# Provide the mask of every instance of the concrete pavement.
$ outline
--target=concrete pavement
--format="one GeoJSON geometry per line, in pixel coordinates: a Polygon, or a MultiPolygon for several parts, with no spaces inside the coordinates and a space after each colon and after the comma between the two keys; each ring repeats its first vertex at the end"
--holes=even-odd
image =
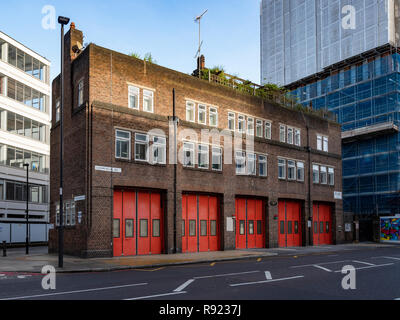
{"type": "MultiPolygon", "coordinates": [[[[196,253],[191,253],[168,255],[161,255],[113,258],[100,258],[84,259],[76,257],[64,256],[64,269],[56,268],[58,273],[92,272],[102,272],[120,270],[148,268],[155,268],[168,266],[193,264],[219,262],[223,261],[248,260],[277,256],[296,256],[330,254],[337,252],[361,250],[370,250],[388,247],[400,248],[400,246],[396,246],[388,244],[366,243],[359,244],[348,244],[333,246],[286,248],[264,249],[242,250],[196,253]]],[[[54,254],[47,254],[47,247],[38,247],[36,248],[31,248],[30,255],[26,257],[24,248],[14,249],[8,250],[7,257],[0,257],[0,272],[41,273],[43,266],[50,265],[57,267],[58,263],[58,256],[54,254]]]]}

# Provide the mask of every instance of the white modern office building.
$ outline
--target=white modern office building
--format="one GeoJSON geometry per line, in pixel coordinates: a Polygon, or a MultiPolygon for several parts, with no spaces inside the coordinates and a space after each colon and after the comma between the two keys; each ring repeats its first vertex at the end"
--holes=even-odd
{"type": "Polygon", "coordinates": [[[395,46],[396,38],[396,28],[398,21],[399,1],[395,0],[261,0],[261,83],[274,83],[284,86],[322,71],[329,66],[380,46],[390,43],[395,46]]]}
{"type": "Polygon", "coordinates": [[[29,205],[30,242],[44,242],[48,240],[49,205],[49,188],[50,122],[51,112],[50,97],[51,93],[50,84],[50,62],[30,49],[0,31],[0,241],[6,241],[10,243],[24,243],[26,238],[26,198],[28,193],[29,205]],[[23,164],[29,164],[29,193],[26,187],[27,171],[23,164]]]}

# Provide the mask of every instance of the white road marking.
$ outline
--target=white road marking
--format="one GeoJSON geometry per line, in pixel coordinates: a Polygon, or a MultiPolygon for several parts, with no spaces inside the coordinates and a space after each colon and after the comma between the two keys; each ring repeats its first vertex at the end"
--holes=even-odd
{"type": "Polygon", "coordinates": [[[314,265],[312,266],[323,270],[328,272],[332,272],[333,271],[329,269],[321,266],[319,265],[314,265]]]}
{"type": "Polygon", "coordinates": [[[342,261],[337,261],[321,263],[314,264],[302,265],[289,267],[292,268],[297,268],[306,267],[310,267],[318,265],[320,266],[321,265],[326,265],[338,263],[342,263],[350,261],[351,260],[346,260],[342,261]]]}
{"type": "Polygon", "coordinates": [[[180,292],[187,287],[196,280],[192,279],[191,279],[189,280],[180,286],[176,289],[175,288],[174,292],[180,292]]]}
{"type": "Polygon", "coordinates": [[[363,264],[371,266],[375,266],[375,264],[365,262],[356,260],[353,260],[353,262],[361,264],[363,264]]]}
{"type": "Polygon", "coordinates": [[[267,280],[272,280],[272,276],[270,272],[269,271],[265,271],[265,275],[267,280]]]}
{"type": "MultiPolygon", "coordinates": [[[[388,264],[376,265],[363,267],[357,268],[354,269],[356,270],[368,269],[372,268],[383,267],[387,266],[394,265],[394,263],[390,263],[388,264]]],[[[335,271],[335,273],[338,273],[343,271],[341,270],[337,270],[339,271],[335,271]]]]}
{"type": "Polygon", "coordinates": [[[254,282],[240,283],[236,284],[232,284],[230,285],[231,287],[242,286],[258,284],[269,283],[273,282],[284,281],[301,278],[304,278],[304,276],[297,276],[293,277],[285,278],[270,280],[260,281],[254,282]]]}
{"type": "Polygon", "coordinates": [[[198,277],[194,277],[194,279],[204,279],[218,277],[225,277],[237,275],[248,274],[254,273],[258,273],[261,271],[250,271],[248,272],[234,273],[226,274],[214,275],[198,277]]]}
{"type": "Polygon", "coordinates": [[[386,256],[382,257],[385,258],[395,260],[400,261],[400,258],[386,256]]]}
{"type": "Polygon", "coordinates": [[[182,291],[180,292],[176,292],[164,294],[153,295],[149,296],[137,297],[135,298],[123,299],[127,301],[140,300],[153,298],[160,297],[168,296],[182,294],[186,294],[186,292],[182,291]]]}
{"type": "Polygon", "coordinates": [[[397,299],[393,299],[399,301],[400,301],[400,298],[395,298],[397,299]]]}
{"type": "Polygon", "coordinates": [[[88,289],[83,290],[79,290],[64,292],[51,293],[47,294],[36,295],[17,297],[0,299],[1,300],[13,300],[26,299],[51,296],[61,295],[65,295],[77,293],[91,292],[95,291],[99,291],[117,289],[131,287],[140,286],[144,286],[148,284],[149,283],[137,283],[139,284],[134,284],[117,286],[100,288],[88,289]]]}

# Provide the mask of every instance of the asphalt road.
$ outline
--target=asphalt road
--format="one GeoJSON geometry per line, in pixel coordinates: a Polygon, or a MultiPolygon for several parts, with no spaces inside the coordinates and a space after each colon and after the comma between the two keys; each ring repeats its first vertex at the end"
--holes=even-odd
{"type": "Polygon", "coordinates": [[[240,300],[379,300],[394,300],[400,298],[400,247],[393,246],[388,248],[362,249],[355,251],[344,251],[337,253],[317,254],[295,257],[269,257],[262,260],[252,260],[207,264],[176,266],[157,269],[120,271],[116,272],[73,274],[56,274],[56,290],[43,290],[42,285],[43,275],[13,273],[9,274],[0,274],[0,300],[203,300],[227,300],[231,301],[240,300]],[[342,281],[346,274],[342,274],[343,267],[349,265],[355,268],[355,289],[343,290],[342,281]]]}

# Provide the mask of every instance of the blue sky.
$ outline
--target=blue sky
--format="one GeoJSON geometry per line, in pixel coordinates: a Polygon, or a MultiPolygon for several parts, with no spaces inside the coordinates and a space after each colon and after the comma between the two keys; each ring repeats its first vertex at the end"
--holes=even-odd
{"type": "Polygon", "coordinates": [[[45,0],[13,0],[1,5],[0,16],[0,30],[52,61],[51,80],[59,73],[59,33],[59,26],[54,30],[46,30],[42,28],[42,8],[46,5],[54,5],[57,15],[68,16],[76,24],[76,28],[83,31],[85,36],[85,43],[92,43],[124,53],[136,52],[142,55],[150,51],[158,64],[185,73],[191,73],[196,67],[195,55],[198,47],[198,26],[193,19],[207,8],[209,11],[202,21],[202,38],[204,42],[202,52],[206,58],[206,66],[211,67],[221,64],[228,73],[259,83],[260,79],[260,21],[259,16],[260,0],[113,0],[59,0],[55,1],[45,0]]]}

